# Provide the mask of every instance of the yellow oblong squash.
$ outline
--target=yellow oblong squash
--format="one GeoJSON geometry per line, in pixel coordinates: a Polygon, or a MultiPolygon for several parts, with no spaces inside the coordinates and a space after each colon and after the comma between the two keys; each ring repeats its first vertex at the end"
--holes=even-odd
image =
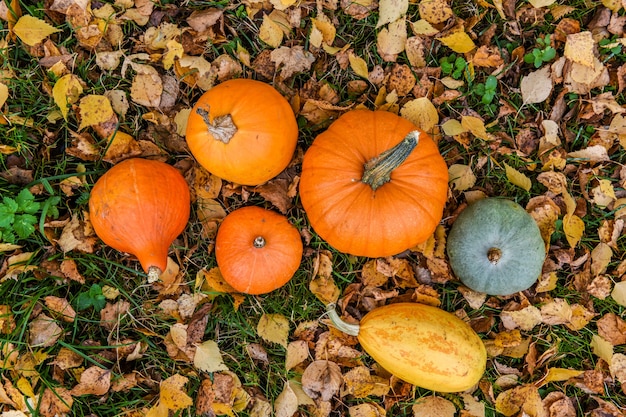
{"type": "Polygon", "coordinates": [[[358,325],[345,323],[338,316],[333,305],[328,306],[329,316],[337,328],[345,332],[356,336],[364,350],[381,366],[396,377],[422,388],[440,392],[458,392],[467,390],[476,384],[485,372],[486,364],[486,349],[480,338],[469,325],[454,315],[439,308],[417,303],[395,303],[376,308],[364,316],[358,325]]]}

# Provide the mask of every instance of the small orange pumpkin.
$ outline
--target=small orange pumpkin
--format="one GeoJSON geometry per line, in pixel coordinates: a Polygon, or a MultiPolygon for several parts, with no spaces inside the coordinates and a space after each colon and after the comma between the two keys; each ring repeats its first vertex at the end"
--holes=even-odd
{"type": "Polygon", "coordinates": [[[352,110],[342,115],[324,132],[317,136],[304,156],[300,184],[300,194],[302,205],[315,232],[337,250],[357,256],[380,257],[395,255],[424,241],[432,234],[442,217],[448,189],[448,173],[447,166],[432,138],[407,120],[386,111],[352,110]]]}
{"type": "Polygon", "coordinates": [[[194,106],[188,119],[186,131],[186,140],[191,152],[200,165],[215,175],[231,182],[244,185],[258,185],[271,179],[285,169],[291,160],[297,143],[298,128],[294,113],[287,100],[269,84],[249,79],[233,79],[224,82],[206,91],[194,106]]]}
{"type": "Polygon", "coordinates": [[[188,185],[178,170],[164,162],[139,158],[134,158],[119,162],[98,179],[91,192],[89,202],[90,220],[97,235],[106,244],[120,251],[135,255],[149,276],[149,282],[155,281],[166,266],[169,247],[174,240],[186,227],[190,213],[190,194],[188,185]]]}
{"type": "Polygon", "coordinates": [[[221,273],[226,282],[239,292],[256,295],[268,293],[286,284],[293,276],[300,264],[303,250],[303,246],[298,230],[290,223],[286,217],[275,212],[255,206],[250,206],[234,210],[225,217],[218,230],[215,245],[215,254],[217,263],[221,273]]]}

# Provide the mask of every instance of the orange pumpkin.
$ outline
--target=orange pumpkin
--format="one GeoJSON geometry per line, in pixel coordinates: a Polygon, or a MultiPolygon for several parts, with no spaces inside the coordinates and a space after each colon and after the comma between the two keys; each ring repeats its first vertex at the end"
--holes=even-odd
{"type": "Polygon", "coordinates": [[[432,138],[407,120],[389,112],[364,110],[352,110],[342,115],[324,132],[317,136],[304,156],[300,186],[300,196],[302,205],[315,232],[337,250],[357,256],[380,257],[395,255],[424,241],[433,233],[442,216],[448,188],[448,169],[432,138]]]}
{"type": "Polygon", "coordinates": [[[271,86],[265,83],[249,79],[233,79],[224,82],[205,92],[194,106],[188,119],[186,131],[186,139],[191,152],[200,165],[215,175],[231,182],[244,185],[258,185],[271,179],[285,169],[291,160],[297,143],[298,128],[294,113],[286,99],[271,86]]]}
{"type": "Polygon", "coordinates": [[[215,254],[217,263],[221,273],[226,282],[239,292],[256,295],[268,293],[286,284],[293,276],[300,264],[303,250],[303,246],[298,230],[290,223],[286,217],[275,212],[254,206],[250,206],[234,210],[225,217],[218,230],[215,245],[215,254]]]}
{"type": "Polygon", "coordinates": [[[164,162],[137,158],[133,158],[119,162],[98,179],[91,192],[89,202],[90,220],[96,233],[104,243],[120,251],[135,255],[149,276],[149,282],[155,281],[166,266],[169,247],[174,240],[186,227],[190,213],[190,193],[187,183],[178,170],[164,162]]]}

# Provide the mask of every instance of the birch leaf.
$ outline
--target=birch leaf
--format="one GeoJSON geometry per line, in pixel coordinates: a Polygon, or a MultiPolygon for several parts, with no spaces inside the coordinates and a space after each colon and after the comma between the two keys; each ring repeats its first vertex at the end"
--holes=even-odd
{"type": "Polygon", "coordinates": [[[523,189],[528,192],[532,185],[531,179],[521,172],[505,163],[504,163],[507,179],[513,184],[523,189]]]}
{"type": "Polygon", "coordinates": [[[30,46],[36,45],[43,41],[47,36],[60,31],[60,30],[50,25],[44,21],[35,17],[28,15],[23,15],[18,20],[13,28],[13,32],[26,44],[30,46]]]}

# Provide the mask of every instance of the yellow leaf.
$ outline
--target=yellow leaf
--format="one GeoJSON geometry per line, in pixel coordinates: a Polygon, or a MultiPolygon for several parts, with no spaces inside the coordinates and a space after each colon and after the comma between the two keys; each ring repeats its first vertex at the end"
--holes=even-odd
{"type": "Polygon", "coordinates": [[[368,78],[369,73],[366,61],[362,58],[354,54],[355,53],[350,53],[348,57],[349,59],[350,65],[353,71],[359,76],[363,78],[368,78]]]}
{"type": "Polygon", "coordinates": [[[513,184],[525,190],[529,192],[532,184],[530,178],[521,172],[505,163],[504,163],[507,179],[513,184]]]}
{"type": "Polygon", "coordinates": [[[462,126],[461,122],[455,119],[449,119],[441,125],[441,127],[444,133],[449,136],[455,136],[467,132],[467,129],[462,126]]]}
{"type": "Polygon", "coordinates": [[[296,3],[297,0],[270,0],[275,9],[280,10],[285,10],[291,6],[296,3]]]}
{"type": "Polygon", "coordinates": [[[566,381],[577,376],[581,375],[584,371],[580,370],[574,370],[562,368],[549,368],[547,373],[541,381],[540,386],[546,385],[551,382],[555,382],[566,381]]]}
{"type": "Polygon", "coordinates": [[[390,23],[394,22],[406,15],[409,5],[409,0],[379,0],[379,19],[376,25],[376,28],[379,28],[384,25],[390,23]]]}
{"type": "Polygon", "coordinates": [[[619,11],[623,6],[622,1],[618,0],[602,0],[602,4],[607,8],[614,12],[614,13],[618,13],[619,11]]]}
{"type": "Polygon", "coordinates": [[[319,31],[322,36],[322,41],[326,44],[331,46],[334,41],[336,33],[336,29],[329,18],[323,14],[318,14],[316,18],[311,19],[313,26],[319,31]]]}
{"type": "Polygon", "coordinates": [[[35,17],[29,15],[21,16],[13,28],[14,33],[26,44],[30,46],[36,45],[42,41],[48,36],[55,32],[59,32],[60,30],[50,25],[44,21],[35,17]]]}
{"type": "Polygon", "coordinates": [[[385,28],[381,29],[377,37],[377,48],[384,61],[395,61],[397,55],[404,51],[407,38],[407,31],[405,18],[401,18],[391,23],[385,28]]]}
{"type": "Polygon", "coordinates": [[[547,7],[553,4],[557,0],[529,0],[529,2],[534,8],[538,8],[547,7]]]}
{"type": "Polygon", "coordinates": [[[448,168],[449,176],[449,182],[453,185],[454,190],[459,191],[464,191],[474,186],[476,182],[476,177],[470,167],[466,165],[460,164],[453,164],[448,168]]]}
{"type": "Polygon", "coordinates": [[[601,242],[591,251],[591,273],[593,278],[605,272],[610,262],[613,255],[613,252],[610,246],[607,243],[601,242]]]}
{"type": "Polygon", "coordinates": [[[444,23],[454,15],[453,11],[447,0],[422,0],[419,4],[419,14],[421,18],[430,23],[435,25],[444,23]]]}
{"type": "Polygon", "coordinates": [[[487,140],[489,136],[486,130],[484,123],[480,118],[472,116],[462,116],[461,121],[461,126],[468,131],[469,131],[475,136],[481,139],[487,140]]]}
{"type": "Polygon", "coordinates": [[[164,405],[159,402],[152,407],[148,411],[145,415],[145,417],[169,417],[169,409],[164,405]]]}
{"type": "Polygon", "coordinates": [[[188,381],[189,379],[179,374],[176,374],[162,381],[160,385],[160,401],[162,405],[173,411],[184,409],[193,405],[193,401],[183,390],[184,386],[188,381]]]}
{"type": "Polygon", "coordinates": [[[405,103],[400,111],[400,115],[404,118],[410,121],[423,131],[428,132],[432,132],[434,128],[439,122],[439,114],[436,108],[427,97],[421,97],[405,103]]]}
{"type": "Polygon", "coordinates": [[[279,344],[286,348],[288,344],[289,322],[287,318],[280,314],[263,314],[261,317],[257,326],[257,332],[260,337],[266,341],[279,344]]]}
{"type": "Polygon", "coordinates": [[[0,108],[2,107],[8,98],[8,87],[6,84],[2,83],[0,83],[0,108]]]}
{"type": "Polygon", "coordinates": [[[598,206],[602,207],[606,207],[617,199],[614,188],[611,181],[607,179],[600,179],[597,186],[592,189],[591,193],[593,197],[593,202],[598,206]]]}
{"type": "Polygon", "coordinates": [[[457,31],[445,37],[438,38],[443,44],[451,49],[455,52],[460,53],[467,53],[473,50],[476,46],[473,41],[466,32],[462,31],[457,31]]]}
{"type": "Polygon", "coordinates": [[[592,349],[593,354],[594,354],[605,361],[610,365],[611,363],[611,359],[614,353],[613,344],[600,336],[594,334],[591,341],[590,346],[592,349]]]}
{"type": "Polygon", "coordinates": [[[169,69],[173,66],[175,58],[182,58],[184,50],[182,44],[175,40],[170,40],[166,42],[167,50],[163,56],[162,62],[165,69],[169,69]]]}
{"type": "Polygon", "coordinates": [[[194,366],[199,369],[205,372],[215,372],[228,370],[228,367],[224,364],[220,350],[216,342],[211,340],[208,340],[196,346],[196,351],[194,357],[194,366]]]}
{"type": "Polygon", "coordinates": [[[81,99],[79,104],[80,116],[80,123],[79,130],[80,130],[86,127],[96,125],[107,121],[115,115],[108,97],[100,95],[87,95],[81,99]]]}
{"type": "Polygon", "coordinates": [[[83,92],[83,88],[79,78],[72,74],[67,74],[58,79],[53,88],[52,92],[53,98],[65,120],[67,121],[68,107],[77,101],[83,92]]]}
{"type": "Polygon", "coordinates": [[[626,307],[626,281],[622,281],[615,284],[613,289],[611,293],[611,296],[617,304],[621,305],[626,307]]]}
{"type": "Polygon", "coordinates": [[[259,29],[259,38],[264,42],[270,46],[274,48],[278,47],[282,42],[284,33],[279,25],[266,15],[263,16],[263,21],[259,29]]]}
{"type": "Polygon", "coordinates": [[[579,242],[583,235],[585,229],[585,225],[583,221],[577,215],[571,214],[566,214],[563,218],[563,230],[570,247],[575,247],[579,242]]]}
{"type": "Polygon", "coordinates": [[[34,391],[30,382],[26,378],[22,377],[20,377],[17,382],[16,385],[19,390],[26,396],[32,398],[34,398],[36,395],[34,391]]]}
{"type": "Polygon", "coordinates": [[[411,22],[411,27],[414,34],[418,35],[429,36],[433,36],[439,33],[439,30],[430,24],[426,19],[420,19],[415,22],[411,22]]]}
{"type": "Polygon", "coordinates": [[[564,56],[570,60],[585,66],[593,68],[594,67],[595,57],[594,51],[595,47],[595,42],[592,33],[589,31],[585,31],[567,35],[567,36],[564,48],[564,56]]]}

